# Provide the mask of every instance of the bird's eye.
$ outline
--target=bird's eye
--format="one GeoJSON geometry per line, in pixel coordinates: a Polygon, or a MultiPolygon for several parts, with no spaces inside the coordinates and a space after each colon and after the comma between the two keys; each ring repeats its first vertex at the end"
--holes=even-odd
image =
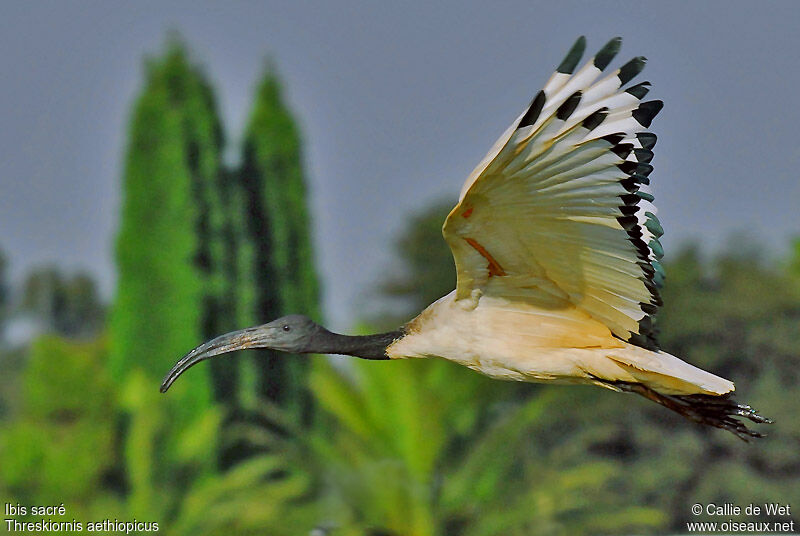
{"type": "Polygon", "coordinates": [[[283,331],[287,332],[291,330],[291,329],[289,325],[285,325],[282,327],[283,331]]]}

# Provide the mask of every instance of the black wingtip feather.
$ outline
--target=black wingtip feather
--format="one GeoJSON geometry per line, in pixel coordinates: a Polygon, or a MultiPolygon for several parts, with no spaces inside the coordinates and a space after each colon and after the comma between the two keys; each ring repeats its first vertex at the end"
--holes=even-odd
{"type": "Polygon", "coordinates": [[[639,259],[645,261],[649,260],[650,251],[646,244],[641,239],[630,237],[629,239],[632,244],[636,247],[639,259]]]}
{"type": "Polygon", "coordinates": [[[651,302],[654,306],[659,307],[663,306],[663,300],[660,295],[656,289],[655,289],[651,291],[652,298],[651,296],[651,302]]]}
{"type": "Polygon", "coordinates": [[[622,37],[615,37],[604,45],[594,58],[594,64],[599,70],[604,70],[613,59],[619,51],[621,47],[622,37]]]}
{"type": "MultiPolygon", "coordinates": [[[[658,256],[663,253],[656,239],[651,240],[651,244],[655,243],[656,248],[644,243],[641,224],[636,214],[640,211],[639,202],[650,194],[641,194],[638,190],[639,182],[649,180],[635,172],[648,172],[649,164],[642,162],[630,162],[626,161],[618,166],[627,173],[633,173],[631,176],[620,181],[628,193],[619,196],[622,203],[619,207],[620,215],[616,219],[628,235],[628,240],[636,250],[637,264],[641,269],[643,274],[641,278],[650,295],[649,301],[640,302],[639,307],[645,315],[638,323],[638,333],[630,333],[626,340],[631,344],[655,351],[659,350],[656,331],[651,318],[663,303],[657,288],[663,277],[663,271],[658,264],[651,259],[652,254],[658,256]]],[[[635,149],[636,158],[648,160],[653,154],[646,149],[635,149]]],[[[630,144],[619,144],[611,149],[616,154],[620,154],[622,147],[630,144]]]]}
{"type": "Polygon", "coordinates": [[[652,238],[649,243],[648,246],[652,251],[656,259],[656,260],[660,260],[664,257],[664,252],[663,247],[660,242],[657,238],[652,238]]]}
{"type": "Polygon", "coordinates": [[[652,84],[648,81],[645,81],[626,89],[625,91],[640,100],[646,96],[650,89],[649,86],[652,84]]]}
{"type": "Polygon", "coordinates": [[[580,36],[573,45],[564,59],[557,68],[557,72],[565,74],[572,74],[584,53],[586,45],[586,40],[585,36],[580,36]]]}
{"type": "Polygon", "coordinates": [[[644,224],[648,229],[657,239],[663,236],[664,232],[663,228],[660,223],[657,217],[650,211],[645,212],[646,219],[644,224]]]}
{"type": "Polygon", "coordinates": [[[556,117],[560,120],[566,120],[574,112],[578,105],[581,99],[582,95],[582,91],[576,91],[559,107],[556,113],[556,117]]]}
{"type": "Polygon", "coordinates": [[[647,278],[653,278],[656,272],[650,263],[646,262],[638,262],[637,264],[643,272],[647,278]]]}
{"type": "Polygon", "coordinates": [[[634,193],[638,191],[639,187],[639,183],[631,177],[620,180],[620,184],[624,187],[626,191],[630,193],[634,193]]]}
{"type": "Polygon", "coordinates": [[[634,149],[632,144],[627,143],[625,144],[618,144],[612,147],[611,151],[621,158],[625,160],[628,156],[634,149]]]}
{"type": "Polygon", "coordinates": [[[620,68],[618,76],[620,80],[620,85],[624,85],[632,79],[642,71],[647,61],[644,56],[639,56],[632,59],[620,68]]]}
{"type": "Polygon", "coordinates": [[[621,140],[625,138],[625,134],[623,133],[613,133],[615,134],[610,134],[602,137],[602,139],[608,142],[612,145],[614,145],[618,144],[621,140]]]}
{"type": "MultiPolygon", "coordinates": [[[[645,163],[638,163],[635,171],[633,175],[641,176],[647,178],[654,169],[652,165],[645,163]]],[[[648,182],[649,184],[649,179],[648,182]]]]}
{"type": "Polygon", "coordinates": [[[648,303],[640,302],[640,307],[642,311],[649,315],[653,315],[657,312],[658,308],[657,307],[653,305],[648,303]]]}
{"type": "Polygon", "coordinates": [[[625,173],[634,176],[641,176],[646,177],[653,171],[653,166],[649,164],[641,162],[625,161],[616,166],[625,173]]]}
{"type": "Polygon", "coordinates": [[[638,219],[634,216],[629,215],[627,216],[618,217],[617,220],[624,229],[628,231],[632,229],[638,225],[638,219]]]}
{"type": "Polygon", "coordinates": [[[642,132],[637,134],[638,139],[644,149],[652,150],[656,144],[657,140],[657,136],[655,134],[648,132],[642,132]]]}
{"type": "Polygon", "coordinates": [[[650,126],[654,117],[656,116],[663,107],[663,101],[659,100],[655,100],[641,103],[638,108],[633,111],[632,115],[636,121],[646,128],[650,126]]]}
{"type": "Polygon", "coordinates": [[[544,91],[540,90],[529,106],[528,109],[518,124],[517,128],[533,125],[537,121],[545,103],[546,99],[544,91]]]}
{"type": "Polygon", "coordinates": [[[654,157],[654,153],[647,149],[634,149],[634,153],[639,163],[650,163],[654,157]]]}
{"type": "Polygon", "coordinates": [[[608,107],[604,107],[589,115],[582,123],[583,127],[591,131],[598,127],[605,119],[608,114],[608,107]]]}

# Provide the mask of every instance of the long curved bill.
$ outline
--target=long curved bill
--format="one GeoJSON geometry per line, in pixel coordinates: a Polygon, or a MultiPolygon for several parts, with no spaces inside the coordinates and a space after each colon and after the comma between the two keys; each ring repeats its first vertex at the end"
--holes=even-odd
{"type": "Polygon", "coordinates": [[[258,326],[228,333],[215,338],[195,348],[179,360],[166,375],[160,387],[160,392],[165,393],[178,377],[191,367],[202,361],[212,357],[242,349],[253,348],[264,348],[266,331],[263,326],[258,326]]]}

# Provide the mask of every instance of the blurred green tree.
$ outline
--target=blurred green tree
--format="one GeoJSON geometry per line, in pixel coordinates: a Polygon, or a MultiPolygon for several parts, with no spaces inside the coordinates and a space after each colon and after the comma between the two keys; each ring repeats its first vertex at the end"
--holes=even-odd
{"type": "MultiPolygon", "coordinates": [[[[149,62],[146,85],[135,107],[126,162],[123,214],[117,242],[118,290],[111,321],[113,375],[120,381],[137,367],[156,380],[178,356],[204,339],[292,311],[319,317],[317,281],[311,248],[299,138],[294,121],[282,101],[279,82],[271,70],[260,83],[245,137],[241,169],[227,170],[221,164],[223,137],[211,88],[200,70],[190,62],[183,44],[173,38],[163,59],[149,62]]],[[[251,407],[263,396],[291,408],[298,415],[307,414],[309,398],[304,389],[306,361],[268,354],[239,367],[229,361],[214,361],[194,371],[172,396],[182,400],[188,414],[199,416],[212,397],[228,406],[227,422],[240,421],[240,406],[251,407]]],[[[223,456],[223,465],[242,456],[223,456]]]]}
{"type": "Polygon", "coordinates": [[[793,239],[788,267],[788,271],[796,283],[800,283],[800,236],[793,239]]]}
{"type": "MultiPolygon", "coordinates": [[[[295,120],[283,101],[281,86],[273,67],[269,66],[256,91],[255,101],[245,135],[241,171],[241,190],[239,202],[243,203],[243,235],[238,256],[241,263],[238,316],[242,326],[265,322],[289,313],[302,313],[319,320],[318,285],[310,233],[310,221],[302,162],[300,134],[295,120]]],[[[309,398],[305,386],[309,360],[261,350],[249,366],[257,371],[257,384],[253,387],[258,396],[288,408],[298,416],[307,415],[309,398]]]]}
{"type": "Polygon", "coordinates": [[[0,486],[16,500],[28,504],[69,504],[72,516],[86,511],[94,495],[107,483],[116,463],[114,451],[115,408],[112,384],[105,368],[106,360],[105,341],[75,342],[51,335],[38,338],[31,347],[26,367],[21,377],[20,400],[13,419],[3,423],[0,435],[0,464],[3,468],[0,486]]]}
{"type": "Polygon", "coordinates": [[[0,421],[11,411],[15,401],[18,397],[19,387],[17,377],[24,364],[24,354],[18,349],[10,348],[7,329],[7,322],[11,312],[10,298],[11,290],[7,277],[7,260],[4,252],[0,248],[0,369],[4,370],[0,378],[0,421]]]}
{"type": "MultiPolygon", "coordinates": [[[[216,324],[225,290],[225,279],[217,268],[224,253],[215,237],[224,227],[218,192],[220,177],[221,132],[210,88],[199,68],[191,64],[185,48],[174,36],[163,59],[148,61],[146,84],[134,108],[126,157],[122,213],[116,248],[118,275],[117,293],[111,319],[111,368],[114,379],[121,382],[132,370],[141,369],[156,384],[175,359],[217,329],[216,324]]],[[[212,397],[208,366],[193,372],[173,396],[181,399],[187,415],[197,415],[206,409],[212,397]]],[[[226,370],[219,377],[225,378],[226,370]]]]}
{"type": "MultiPolygon", "coordinates": [[[[235,176],[221,165],[224,137],[213,90],[205,78],[197,71],[195,78],[197,85],[198,98],[186,100],[186,112],[190,121],[186,128],[186,138],[189,144],[187,165],[191,174],[194,199],[198,209],[198,217],[195,229],[198,247],[195,258],[195,264],[203,278],[203,307],[201,315],[201,339],[206,340],[235,328],[236,262],[236,241],[231,239],[234,229],[237,207],[231,203],[237,186],[235,176]]],[[[215,399],[224,403],[230,408],[236,405],[237,368],[218,362],[211,362],[210,369],[215,399]]]]}
{"type": "Polygon", "coordinates": [[[32,270],[25,278],[22,288],[20,311],[34,317],[45,331],[73,338],[88,339],[97,336],[103,327],[105,318],[105,308],[98,294],[94,280],[85,273],[78,273],[70,276],[64,275],[55,265],[32,270]]]}

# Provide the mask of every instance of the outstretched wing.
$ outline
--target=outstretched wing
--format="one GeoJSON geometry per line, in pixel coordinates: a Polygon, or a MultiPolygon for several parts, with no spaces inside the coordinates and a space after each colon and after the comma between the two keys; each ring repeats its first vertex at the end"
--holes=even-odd
{"type": "Polygon", "coordinates": [[[663,281],[659,238],[662,233],[648,188],[655,135],[645,131],[662,106],[662,101],[640,102],[648,91],[649,81],[621,89],[643,69],[646,59],[638,56],[607,76],[595,81],[620,49],[621,38],[612,39],[595,57],[574,73],[585,47],[585,37],[581,37],[532,103],[508,129],[466,181],[458,203],[446,219],[442,232],[454,255],[457,271],[456,299],[472,298],[475,291],[548,309],[577,307],[607,326],[618,338],[652,349],[658,349],[650,318],[661,304],[658,289],[663,281]]]}

